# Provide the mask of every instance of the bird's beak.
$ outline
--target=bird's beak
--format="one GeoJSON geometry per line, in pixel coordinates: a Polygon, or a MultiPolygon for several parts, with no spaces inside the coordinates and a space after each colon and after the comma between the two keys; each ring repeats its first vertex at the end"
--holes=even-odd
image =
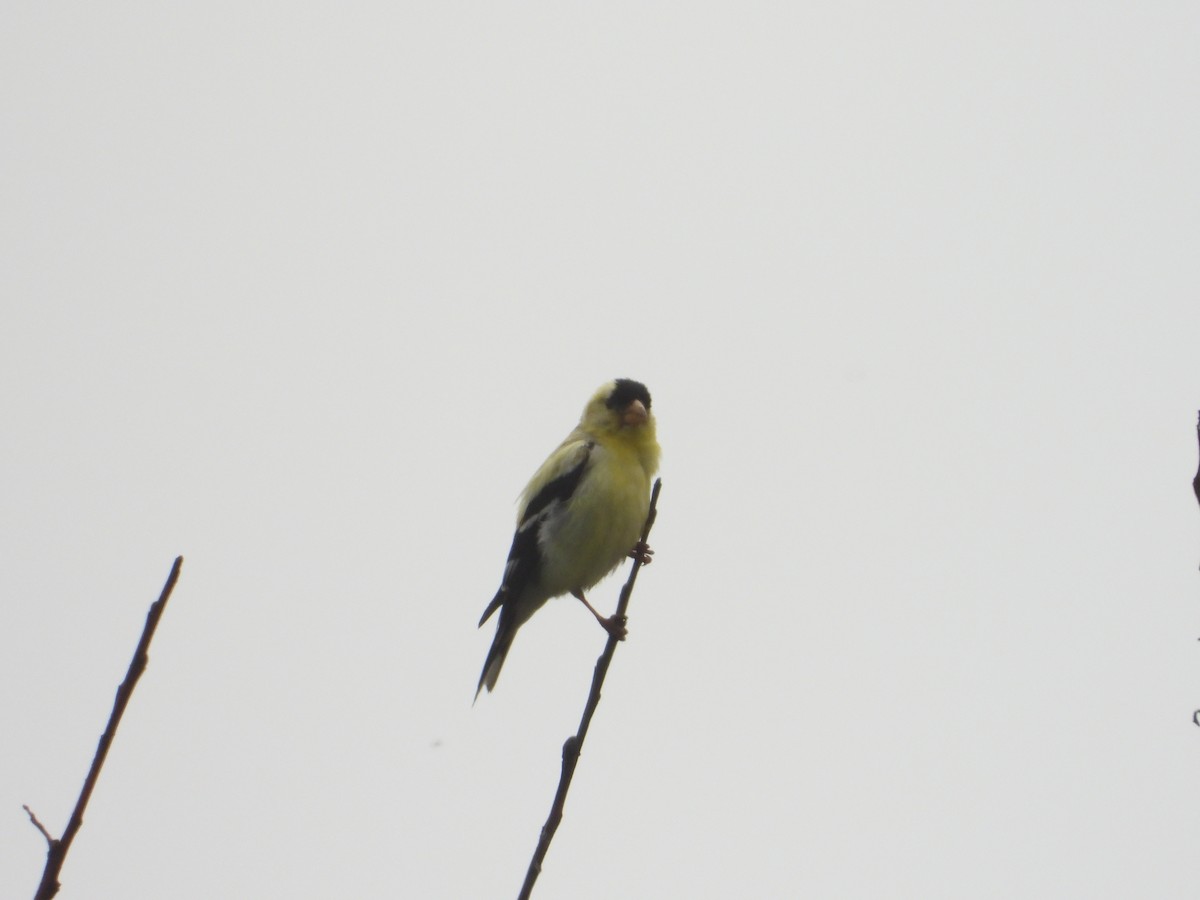
{"type": "Polygon", "coordinates": [[[625,409],[622,415],[622,423],[627,426],[635,427],[643,425],[648,421],[648,413],[645,407],[640,400],[633,400],[625,409]]]}

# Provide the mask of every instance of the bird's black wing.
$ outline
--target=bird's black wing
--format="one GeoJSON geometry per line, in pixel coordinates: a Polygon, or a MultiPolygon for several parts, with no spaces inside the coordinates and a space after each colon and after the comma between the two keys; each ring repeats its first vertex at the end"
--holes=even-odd
{"type": "Polygon", "coordinates": [[[542,562],[539,541],[540,528],[571,498],[587,468],[595,442],[588,441],[570,458],[570,467],[549,481],[527,503],[513,538],[501,586],[481,617],[480,626],[498,609],[502,610],[499,628],[503,631],[516,612],[508,600],[519,596],[526,587],[536,581],[542,562]]]}

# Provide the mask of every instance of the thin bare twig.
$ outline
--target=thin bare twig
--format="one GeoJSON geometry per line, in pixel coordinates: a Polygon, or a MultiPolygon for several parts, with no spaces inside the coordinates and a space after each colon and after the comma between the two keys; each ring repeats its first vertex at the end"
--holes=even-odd
{"type": "MultiPolygon", "coordinates": [[[[1200,503],[1200,466],[1198,466],[1197,473],[1193,480],[1193,487],[1198,503],[1200,503]]],[[[1200,453],[1200,413],[1198,413],[1197,429],[1198,453],[1200,453]]],[[[1200,727],[1200,710],[1196,710],[1193,715],[1193,723],[1200,727]]]]}
{"type": "Polygon", "coordinates": [[[123,682],[118,687],[112,711],[105,730],[100,739],[90,768],[62,838],[54,839],[29,808],[24,806],[32,821],[48,842],[47,862],[34,900],[51,900],[58,892],[61,886],[58,879],[68,851],[83,822],[83,816],[110,748],[117,729],[136,684],[148,664],[148,648],[165,607],[178,579],[183,559],[181,555],[176,559],[158,600],[150,607],[143,632],[123,682]]]}
{"type": "Polygon", "coordinates": [[[27,813],[32,823],[43,836],[46,840],[49,846],[53,846],[54,839],[32,810],[27,804],[23,804],[23,808],[27,813]]]}
{"type": "MultiPolygon", "coordinates": [[[[542,829],[537,847],[530,862],[518,900],[529,900],[551,842],[563,816],[565,801],[589,726],[600,699],[602,686],[619,639],[611,634],[604,650],[596,662],[591,688],[577,733],[567,738],[563,746],[560,780],[548,818],[542,829]]],[[[624,619],[638,572],[643,563],[641,556],[635,556],[629,576],[621,591],[615,617],[620,621],[624,619]]],[[[657,478],[653,487],[648,514],[641,536],[641,546],[645,545],[656,517],[656,509],[662,481],[657,478]]]]}
{"type": "MultiPolygon", "coordinates": [[[[1200,503],[1200,467],[1198,467],[1198,471],[1193,481],[1193,487],[1198,503],[1200,503]]],[[[1198,446],[1200,446],[1200,415],[1198,415],[1197,434],[1198,446]]]]}

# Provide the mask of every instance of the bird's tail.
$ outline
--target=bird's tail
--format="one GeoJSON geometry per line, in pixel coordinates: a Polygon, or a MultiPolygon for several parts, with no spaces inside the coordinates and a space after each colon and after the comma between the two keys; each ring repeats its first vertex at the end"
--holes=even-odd
{"type": "Polygon", "coordinates": [[[493,691],[499,674],[515,636],[516,629],[511,627],[504,627],[503,622],[498,628],[493,642],[486,658],[475,697],[477,699],[485,685],[489,692],[493,691]]]}

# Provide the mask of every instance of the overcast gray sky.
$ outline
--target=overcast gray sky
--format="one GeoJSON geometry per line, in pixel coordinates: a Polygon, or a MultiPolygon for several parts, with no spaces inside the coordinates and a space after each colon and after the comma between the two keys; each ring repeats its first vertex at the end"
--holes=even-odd
{"type": "MultiPolygon", "coordinates": [[[[644,571],[537,898],[1195,897],[1199,839],[1200,517],[1190,492],[1200,391],[1199,8],[1195,3],[793,4],[31,3],[0,11],[0,720],[0,896],[32,896],[46,849],[20,804],[61,832],[145,617],[178,553],[184,573],[64,874],[61,898],[515,897],[554,789],[562,740],[575,728],[604,634],[574,600],[552,602],[521,631],[495,694],[470,703],[492,630],[474,628],[501,575],[518,492],[603,380],[628,375],[651,387],[665,456],[655,565],[644,571]]],[[[591,594],[602,610],[616,604],[615,578],[591,594]]]]}

